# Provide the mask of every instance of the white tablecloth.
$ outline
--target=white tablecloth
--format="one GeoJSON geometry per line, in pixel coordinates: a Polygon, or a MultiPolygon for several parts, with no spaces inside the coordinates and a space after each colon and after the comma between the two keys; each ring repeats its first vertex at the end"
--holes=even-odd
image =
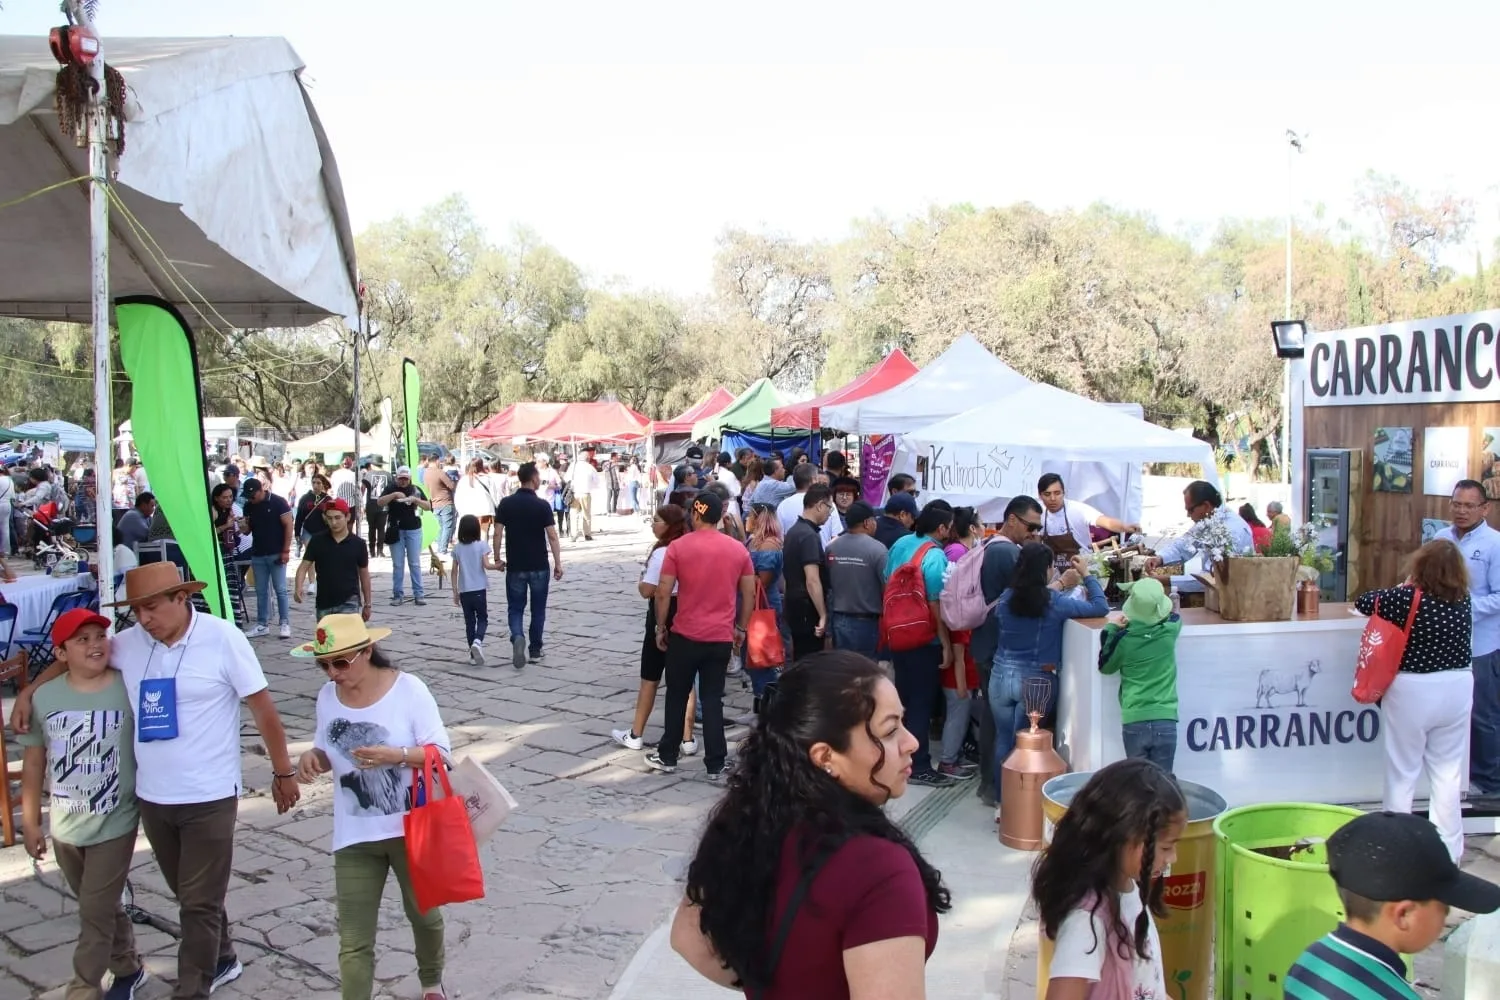
{"type": "MultiPolygon", "coordinates": [[[[80,579],[88,579],[87,575],[58,577],[40,574],[22,577],[13,583],[0,583],[0,592],[8,602],[17,605],[18,615],[15,628],[15,636],[20,637],[27,628],[39,628],[45,624],[53,602],[59,595],[80,589],[80,579]]],[[[3,654],[8,657],[11,653],[8,648],[3,654]]]]}

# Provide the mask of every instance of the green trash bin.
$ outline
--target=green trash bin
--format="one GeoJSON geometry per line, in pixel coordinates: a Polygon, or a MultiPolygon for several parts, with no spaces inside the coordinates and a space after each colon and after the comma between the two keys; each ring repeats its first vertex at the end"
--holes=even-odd
{"type": "Polygon", "coordinates": [[[1218,884],[1216,963],[1216,996],[1221,1000],[1282,1000],[1286,972],[1309,944],[1331,931],[1344,915],[1327,867],[1326,839],[1353,818],[1363,815],[1360,810],[1323,804],[1280,803],[1248,806],[1224,812],[1216,821],[1218,884]]]}

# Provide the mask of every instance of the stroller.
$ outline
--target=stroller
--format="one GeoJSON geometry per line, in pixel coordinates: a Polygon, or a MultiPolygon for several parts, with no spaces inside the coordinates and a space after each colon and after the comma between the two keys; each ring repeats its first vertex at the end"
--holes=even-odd
{"type": "Polygon", "coordinates": [[[79,556],[76,543],[72,536],[74,525],[73,519],[60,516],[58,506],[54,501],[39,505],[30,515],[30,532],[33,563],[37,569],[49,570],[60,561],[66,559],[78,560],[79,556]]]}

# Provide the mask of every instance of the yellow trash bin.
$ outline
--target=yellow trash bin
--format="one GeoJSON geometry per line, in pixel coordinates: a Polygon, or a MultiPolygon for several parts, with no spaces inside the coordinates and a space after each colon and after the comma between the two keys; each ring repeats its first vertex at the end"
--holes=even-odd
{"type": "MultiPolygon", "coordinates": [[[[1163,900],[1168,916],[1156,921],[1162,944],[1165,980],[1171,1000],[1208,1000],[1212,980],[1214,948],[1216,855],[1215,819],[1228,808],[1221,795],[1204,785],[1178,780],[1189,808],[1189,822],[1178,847],[1178,859],[1165,879],[1163,900]]],[[[1060,821],[1072,799],[1092,775],[1090,771],[1057,777],[1043,785],[1044,839],[1050,844],[1052,828],[1060,821]]],[[[1045,1000],[1053,943],[1043,934],[1040,940],[1037,981],[1037,1000],[1045,1000]]]]}

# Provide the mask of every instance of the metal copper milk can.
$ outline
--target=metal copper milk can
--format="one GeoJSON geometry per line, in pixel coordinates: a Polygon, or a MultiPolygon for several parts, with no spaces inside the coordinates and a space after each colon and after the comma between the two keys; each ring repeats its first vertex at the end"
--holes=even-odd
{"type": "Polygon", "coordinates": [[[1022,696],[1031,727],[1017,733],[1015,748],[1002,764],[999,839],[1006,846],[1016,850],[1034,851],[1042,848],[1044,821],[1042,787],[1047,781],[1067,772],[1067,765],[1055,751],[1052,732],[1039,727],[1050,685],[1048,681],[1032,677],[1024,682],[1022,696]]]}

